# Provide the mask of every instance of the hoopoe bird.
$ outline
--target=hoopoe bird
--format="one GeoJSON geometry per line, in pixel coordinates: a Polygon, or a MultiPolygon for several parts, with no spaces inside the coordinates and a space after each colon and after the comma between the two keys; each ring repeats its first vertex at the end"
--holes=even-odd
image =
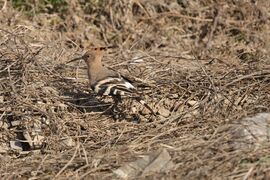
{"type": "Polygon", "coordinates": [[[103,66],[102,60],[105,51],[108,47],[100,47],[96,48],[93,48],[85,52],[81,57],[72,60],[68,62],[71,62],[80,59],[84,60],[87,66],[87,70],[89,81],[90,86],[93,91],[97,94],[101,96],[110,96],[113,98],[115,107],[117,107],[118,103],[121,102],[122,98],[131,98],[135,100],[141,104],[150,111],[152,115],[156,115],[152,108],[143,100],[140,93],[138,92],[136,87],[128,80],[117,72],[107,68],[107,67],[103,66]]]}

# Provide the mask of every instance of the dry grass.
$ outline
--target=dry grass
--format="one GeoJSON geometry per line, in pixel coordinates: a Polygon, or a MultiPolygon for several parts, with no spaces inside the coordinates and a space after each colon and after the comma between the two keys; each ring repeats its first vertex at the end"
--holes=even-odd
{"type": "Polygon", "coordinates": [[[0,174],[2,179],[31,178],[35,179],[98,178],[110,179],[115,177],[112,171],[127,162],[135,160],[138,155],[167,147],[176,166],[173,170],[167,173],[156,173],[142,178],[208,178],[247,178],[269,178],[269,143],[255,149],[234,149],[229,145],[232,140],[226,126],[238,122],[241,118],[260,112],[269,112],[270,102],[270,55],[269,14],[270,4],[264,0],[254,2],[222,1],[216,3],[210,0],[201,2],[172,1],[137,1],[127,2],[123,1],[103,3],[81,5],[71,0],[67,15],[39,13],[29,17],[8,6],[0,12],[0,98],[0,119],[2,124],[6,123],[7,127],[2,127],[0,133],[0,147],[7,147],[9,141],[14,140],[19,132],[25,130],[31,131],[38,124],[45,139],[41,151],[32,151],[26,155],[10,149],[0,154],[0,174]],[[84,74],[78,67],[85,68],[83,63],[64,64],[81,52],[81,48],[90,45],[118,45],[117,49],[107,55],[104,60],[106,64],[124,74],[128,74],[152,85],[148,98],[158,108],[162,107],[172,111],[168,118],[160,117],[150,120],[146,117],[138,124],[126,121],[116,121],[108,115],[100,114],[106,108],[106,104],[97,99],[87,86],[84,74]],[[69,147],[62,142],[66,138],[71,138],[75,144],[69,147]],[[19,126],[11,126],[10,123],[19,121],[19,126]],[[136,59],[141,59],[143,63],[132,63],[136,59]]]}

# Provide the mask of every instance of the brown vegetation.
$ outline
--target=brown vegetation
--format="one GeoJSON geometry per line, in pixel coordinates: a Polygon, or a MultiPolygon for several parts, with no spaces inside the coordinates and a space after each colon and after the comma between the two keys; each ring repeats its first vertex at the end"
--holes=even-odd
{"type": "Polygon", "coordinates": [[[29,13],[13,8],[9,1],[6,6],[0,1],[0,32],[0,179],[28,178],[49,179],[56,177],[58,179],[73,178],[100,178],[109,179],[117,177],[112,171],[129,162],[135,161],[139,155],[155,152],[163,148],[167,149],[175,166],[168,172],[153,173],[139,178],[175,178],[180,179],[215,178],[269,178],[269,144],[265,143],[258,148],[234,148],[230,142],[242,140],[232,139],[226,126],[239,123],[241,118],[261,112],[269,112],[270,102],[270,34],[270,3],[266,1],[217,1],[209,0],[203,1],[169,0],[149,1],[142,0],[124,1],[72,1],[59,12],[53,9],[36,12],[35,5],[29,13]],[[129,121],[115,121],[110,115],[102,113],[108,104],[95,96],[88,86],[84,74],[85,66],[83,62],[65,63],[81,53],[84,47],[114,45],[118,47],[107,53],[104,60],[107,65],[123,74],[127,74],[143,83],[151,86],[146,99],[157,108],[170,113],[168,117],[161,116],[151,119],[141,114],[141,122],[137,124],[129,121]],[[27,131],[30,135],[43,137],[40,144],[30,146],[24,142],[22,151],[11,149],[8,144],[27,131]]]}

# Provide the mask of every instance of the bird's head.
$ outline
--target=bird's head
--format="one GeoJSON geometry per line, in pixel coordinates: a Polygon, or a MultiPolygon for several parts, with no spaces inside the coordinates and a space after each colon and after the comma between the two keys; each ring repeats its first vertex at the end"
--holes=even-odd
{"type": "Polygon", "coordinates": [[[110,46],[106,47],[102,47],[88,48],[89,49],[85,51],[82,56],[75,58],[67,62],[68,63],[74,62],[74,61],[82,59],[86,62],[87,65],[91,65],[96,63],[97,64],[101,64],[101,59],[102,59],[105,52],[108,48],[114,48],[114,46],[110,46]]]}
{"type": "Polygon", "coordinates": [[[87,63],[92,63],[97,61],[101,61],[102,58],[106,49],[108,48],[105,47],[99,47],[95,48],[92,48],[86,51],[81,58],[87,63]]]}

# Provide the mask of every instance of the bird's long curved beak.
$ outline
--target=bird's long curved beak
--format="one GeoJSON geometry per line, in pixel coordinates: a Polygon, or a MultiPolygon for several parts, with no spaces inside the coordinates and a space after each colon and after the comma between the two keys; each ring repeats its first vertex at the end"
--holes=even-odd
{"type": "Polygon", "coordinates": [[[66,62],[66,64],[68,64],[75,61],[83,59],[83,56],[79,56],[81,57],[77,57],[73,59],[71,59],[71,60],[66,62]]]}

